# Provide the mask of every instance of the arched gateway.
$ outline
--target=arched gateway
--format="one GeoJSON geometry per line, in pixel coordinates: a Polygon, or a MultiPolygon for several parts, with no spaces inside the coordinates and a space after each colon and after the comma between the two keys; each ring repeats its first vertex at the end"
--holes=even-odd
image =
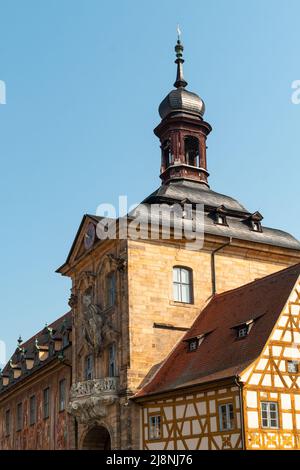
{"type": "Polygon", "coordinates": [[[102,426],[95,426],[88,431],[84,438],[82,446],[82,450],[111,450],[111,442],[110,435],[106,428],[102,426]]]}

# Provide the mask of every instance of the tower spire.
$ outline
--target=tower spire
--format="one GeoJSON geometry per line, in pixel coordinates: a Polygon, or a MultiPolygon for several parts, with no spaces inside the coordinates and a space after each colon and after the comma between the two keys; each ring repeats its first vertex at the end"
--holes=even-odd
{"type": "Polygon", "coordinates": [[[207,181],[209,174],[207,170],[206,149],[206,139],[212,128],[203,118],[205,110],[205,105],[202,99],[196,94],[186,89],[187,83],[183,75],[183,46],[181,42],[181,32],[178,26],[177,31],[178,36],[175,48],[177,69],[177,76],[174,85],[176,89],[172,89],[159,105],[159,113],[161,118],[161,122],[154,130],[154,132],[160,140],[161,146],[161,160],[160,177],[165,185],[171,181],[182,180],[189,180],[209,186],[207,181]]]}
{"type": "Polygon", "coordinates": [[[175,89],[176,88],[185,88],[188,84],[184,78],[183,73],[183,65],[184,61],[183,56],[183,52],[184,48],[182,43],[181,42],[181,31],[178,24],[177,29],[177,43],[175,47],[176,57],[175,63],[177,64],[177,73],[176,80],[174,84],[175,89]]]}

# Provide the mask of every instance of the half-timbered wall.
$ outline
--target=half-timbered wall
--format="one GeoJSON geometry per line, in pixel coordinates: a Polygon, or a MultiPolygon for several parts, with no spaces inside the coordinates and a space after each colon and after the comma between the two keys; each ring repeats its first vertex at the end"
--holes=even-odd
{"type": "Polygon", "coordinates": [[[241,378],[245,384],[243,393],[245,412],[246,447],[250,449],[285,449],[300,448],[300,370],[296,373],[289,373],[288,368],[288,361],[300,361],[300,283],[298,282],[276,324],[269,339],[261,355],[244,373],[241,378]],[[279,420],[277,429],[263,428],[261,412],[261,405],[264,401],[277,403],[279,420]]]}
{"type": "Polygon", "coordinates": [[[142,411],[142,417],[143,437],[142,448],[152,450],[203,450],[236,449],[242,447],[241,426],[239,391],[237,386],[184,395],[150,402],[144,405],[142,411]],[[220,431],[219,405],[228,403],[232,403],[234,415],[234,428],[229,431],[220,431]],[[161,437],[155,440],[150,439],[149,432],[149,421],[151,416],[157,416],[158,414],[161,418],[161,437]]]}

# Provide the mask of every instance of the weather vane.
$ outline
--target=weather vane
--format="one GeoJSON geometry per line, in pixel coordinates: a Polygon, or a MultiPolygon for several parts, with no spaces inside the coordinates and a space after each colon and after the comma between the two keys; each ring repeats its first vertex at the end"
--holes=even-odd
{"type": "Polygon", "coordinates": [[[181,34],[182,34],[178,23],[177,28],[177,33],[178,41],[180,41],[181,34]]]}

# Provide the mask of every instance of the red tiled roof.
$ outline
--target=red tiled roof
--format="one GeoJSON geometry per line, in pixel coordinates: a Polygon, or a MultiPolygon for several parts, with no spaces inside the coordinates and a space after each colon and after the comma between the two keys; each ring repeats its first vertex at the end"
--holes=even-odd
{"type": "Polygon", "coordinates": [[[238,375],[254,360],[259,356],[272,331],[275,324],[300,274],[300,264],[298,264],[240,287],[214,296],[197,318],[191,328],[176,346],[149,383],[142,388],[135,396],[139,397],[159,393],[201,383],[232,377],[238,375]],[[244,339],[237,339],[237,333],[233,327],[256,318],[249,334],[244,339]],[[209,332],[195,352],[189,352],[186,339],[194,337],[209,332]]]}

